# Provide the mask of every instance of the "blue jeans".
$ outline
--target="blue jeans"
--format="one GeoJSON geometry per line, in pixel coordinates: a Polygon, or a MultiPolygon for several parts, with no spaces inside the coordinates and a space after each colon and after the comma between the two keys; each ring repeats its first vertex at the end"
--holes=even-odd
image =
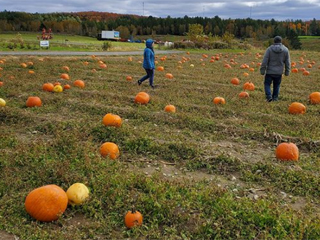
{"type": "Polygon", "coordinates": [[[265,74],[264,86],[266,97],[267,100],[273,99],[271,100],[277,101],[280,89],[281,79],[282,81],[282,75],[265,74]],[[273,91],[271,94],[271,87],[270,87],[273,82],[273,91]]]}
{"type": "Polygon", "coordinates": [[[145,69],[145,70],[147,74],[148,75],[143,76],[139,81],[141,83],[149,78],[149,82],[150,86],[153,86],[154,74],[154,69],[145,69]]]}

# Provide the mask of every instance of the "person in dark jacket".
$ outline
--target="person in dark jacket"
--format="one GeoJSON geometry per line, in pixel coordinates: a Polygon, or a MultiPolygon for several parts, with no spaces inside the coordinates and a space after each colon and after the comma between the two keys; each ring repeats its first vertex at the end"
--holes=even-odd
{"type": "Polygon", "coordinates": [[[261,75],[265,75],[264,82],[264,88],[267,102],[277,101],[280,89],[283,71],[285,76],[289,76],[291,66],[289,50],[282,43],[282,39],[279,35],[274,38],[274,44],[267,48],[266,52],[265,52],[263,60],[261,64],[260,71],[261,75]],[[271,84],[273,84],[273,92],[271,92],[271,84]]]}
{"type": "Polygon", "coordinates": [[[148,79],[149,79],[149,84],[153,89],[154,87],[154,82],[153,84],[154,79],[155,65],[155,56],[153,48],[154,42],[152,39],[148,39],[146,42],[146,48],[144,49],[144,53],[143,68],[145,69],[146,73],[146,75],[142,77],[142,78],[138,80],[138,84],[141,85],[142,82],[148,79]]]}

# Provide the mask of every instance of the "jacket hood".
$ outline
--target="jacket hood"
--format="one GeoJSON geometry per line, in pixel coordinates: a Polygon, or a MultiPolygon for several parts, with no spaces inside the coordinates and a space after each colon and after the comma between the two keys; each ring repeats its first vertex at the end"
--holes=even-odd
{"type": "Polygon", "coordinates": [[[276,43],[271,46],[271,50],[276,53],[282,53],[285,49],[285,48],[282,43],[276,43]]]}
{"type": "Polygon", "coordinates": [[[146,47],[151,48],[152,48],[152,43],[155,42],[151,39],[147,39],[146,42],[146,47]]]}

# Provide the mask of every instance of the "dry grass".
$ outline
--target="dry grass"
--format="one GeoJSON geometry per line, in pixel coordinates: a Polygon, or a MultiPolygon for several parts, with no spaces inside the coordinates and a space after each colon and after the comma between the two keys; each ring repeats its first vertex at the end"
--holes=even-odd
{"type": "MultiPolygon", "coordinates": [[[[319,105],[308,104],[309,93],[319,91],[320,63],[316,62],[310,70],[310,76],[303,76],[301,72],[284,77],[279,102],[265,103],[262,77],[256,64],[262,60],[254,52],[236,53],[206,52],[208,59],[200,53],[168,55],[164,61],[158,55],[157,66],[163,66],[165,70],[156,72],[155,83],[158,87],[153,91],[145,81],[140,87],[136,82],[144,73],[140,62],[142,57],[132,56],[133,61],[128,61],[128,56],[112,57],[50,57],[41,58],[31,56],[5,57],[2,65],[1,80],[5,83],[0,89],[0,97],[6,100],[7,106],[0,109],[0,163],[1,229],[19,235],[23,239],[98,239],[127,237],[153,239],[161,238],[172,239],[248,238],[266,239],[312,238],[320,234],[319,213],[316,207],[319,202],[319,105]],[[56,184],[66,189],[74,182],[84,182],[91,190],[91,199],[85,205],[74,208],[70,207],[58,222],[46,224],[35,222],[25,211],[23,205],[25,195],[34,188],[47,184],[56,184]],[[282,141],[291,141],[298,145],[300,152],[300,160],[294,163],[277,161],[274,154],[275,146],[282,141]],[[124,229],[123,214],[133,205],[141,211],[145,218],[143,227],[132,230],[124,229]],[[42,92],[42,84],[48,82],[72,83],[77,79],[83,79],[87,86],[83,89],[74,87],[61,93],[42,92]],[[112,141],[119,145],[121,156],[117,161],[102,158],[99,153],[99,146],[106,141],[112,141]],[[101,122],[104,115],[109,112],[119,115],[123,121],[121,128],[106,128],[101,122]],[[288,107],[295,100],[308,106],[305,115],[292,115],[288,113],[288,107]],[[247,100],[240,100],[238,96],[246,80],[255,83],[255,89],[247,100]],[[151,102],[147,105],[138,105],[133,102],[134,96],[140,91],[145,91],[151,95],[151,102]],[[44,104],[39,108],[25,108],[25,100],[32,95],[39,96],[44,104]],[[60,80],[65,65],[70,67],[70,81],[60,80]],[[163,112],[166,104],[174,104],[178,111],[173,114],[163,112]],[[212,99],[218,95],[226,99],[226,105],[214,105],[212,99]],[[240,77],[241,85],[233,86],[230,82],[233,77],[240,77]],[[224,68],[224,64],[232,59],[237,63],[230,69],[224,68]],[[254,72],[239,67],[245,63],[254,68],[254,72]],[[220,60],[210,63],[210,56],[220,55],[220,60]],[[20,66],[21,62],[34,62],[26,69],[20,66]],[[99,68],[98,60],[107,64],[107,69],[99,68]],[[174,79],[165,78],[166,73],[173,73],[174,79]],[[128,75],[134,77],[132,82],[125,80],[128,75]],[[31,68],[36,74],[27,74],[31,68]],[[244,77],[243,72],[248,72],[250,76],[244,77]]],[[[319,53],[291,51],[292,61],[299,62],[302,56],[305,62],[297,66],[307,68],[308,62],[319,60],[319,53]]]]}

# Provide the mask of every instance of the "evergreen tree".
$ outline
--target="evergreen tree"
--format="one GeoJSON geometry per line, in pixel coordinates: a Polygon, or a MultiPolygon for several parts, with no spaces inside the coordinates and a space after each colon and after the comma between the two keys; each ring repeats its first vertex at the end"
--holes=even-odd
{"type": "Polygon", "coordinates": [[[297,32],[292,29],[290,29],[288,33],[287,37],[290,42],[291,47],[294,49],[301,49],[301,43],[299,37],[298,39],[298,35],[297,32]]]}

